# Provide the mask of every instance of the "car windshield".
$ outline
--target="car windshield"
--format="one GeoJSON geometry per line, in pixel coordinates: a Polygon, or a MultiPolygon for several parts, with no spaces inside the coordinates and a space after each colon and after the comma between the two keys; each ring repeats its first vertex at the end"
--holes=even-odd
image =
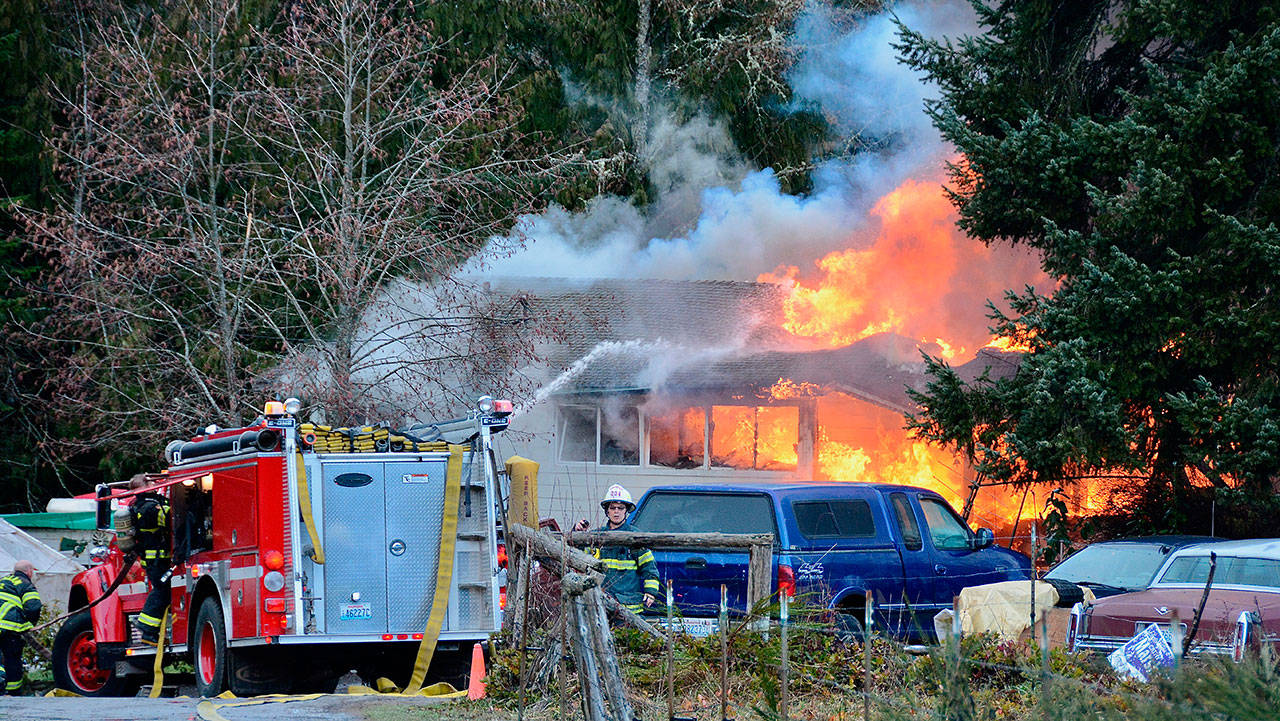
{"type": "MultiPolygon", "coordinates": [[[[1213,579],[1213,585],[1238,585],[1262,587],[1280,590],[1280,560],[1272,559],[1219,556],[1213,579]]],[[[1207,582],[1211,561],[1208,556],[1197,555],[1180,557],[1171,562],[1159,581],[1160,584],[1189,584],[1202,585],[1207,582]]]]}
{"type": "Polygon", "coordinates": [[[767,496],[755,494],[738,494],[661,492],[652,494],[646,499],[633,520],[635,530],[651,532],[698,533],[718,532],[722,533],[775,534],[772,504],[767,496]]]}
{"type": "Polygon", "coordinates": [[[1117,543],[1088,546],[1065,560],[1046,574],[1046,578],[1086,584],[1092,583],[1126,589],[1142,589],[1147,587],[1169,553],[1169,546],[1161,544],[1117,543]]]}

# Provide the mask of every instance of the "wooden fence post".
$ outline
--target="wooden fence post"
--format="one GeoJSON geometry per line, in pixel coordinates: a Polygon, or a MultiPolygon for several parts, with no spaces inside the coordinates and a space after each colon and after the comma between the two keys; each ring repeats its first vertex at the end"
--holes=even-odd
{"type": "MultiPolygon", "coordinates": [[[[568,640],[570,636],[568,606],[570,598],[562,583],[560,598],[560,613],[561,631],[558,664],[560,717],[562,721],[568,721],[569,715],[566,691],[567,678],[566,657],[569,652],[568,640]]],[[[562,537],[561,571],[566,568],[567,539],[562,537]]]]}
{"type": "Polygon", "coordinates": [[[526,685],[528,610],[533,558],[530,548],[530,544],[526,543],[518,574],[521,588],[520,603],[519,643],[520,647],[518,708],[518,721],[524,721],[526,685]]]}
{"type": "MultiPolygon", "coordinates": [[[[772,573],[772,561],[773,557],[771,545],[753,544],[749,549],[748,583],[746,600],[748,613],[754,613],[759,604],[771,597],[772,573]]],[[[767,634],[769,625],[768,614],[764,615],[752,623],[752,629],[767,634]]]]}
{"type": "Polygon", "coordinates": [[[574,623],[572,636],[576,664],[583,695],[585,721],[608,721],[605,711],[599,681],[599,676],[594,651],[590,642],[590,630],[588,626],[588,615],[581,595],[573,595],[570,613],[574,623]]]}
{"type": "Polygon", "coordinates": [[[602,591],[598,588],[592,588],[583,594],[590,621],[589,625],[599,669],[604,681],[604,689],[616,721],[632,721],[634,715],[626,693],[617,659],[616,649],[613,640],[612,633],[602,599],[602,591]]]}

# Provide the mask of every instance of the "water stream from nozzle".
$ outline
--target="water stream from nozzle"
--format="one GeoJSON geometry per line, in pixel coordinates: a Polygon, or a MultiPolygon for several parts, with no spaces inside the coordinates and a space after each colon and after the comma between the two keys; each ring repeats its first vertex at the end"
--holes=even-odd
{"type": "Polygon", "coordinates": [[[657,350],[671,348],[670,344],[663,340],[632,339],[625,341],[603,341],[597,344],[587,353],[575,361],[564,371],[555,378],[538,389],[530,400],[516,408],[513,414],[513,418],[523,414],[582,374],[593,362],[610,355],[636,354],[651,355],[657,350]]]}

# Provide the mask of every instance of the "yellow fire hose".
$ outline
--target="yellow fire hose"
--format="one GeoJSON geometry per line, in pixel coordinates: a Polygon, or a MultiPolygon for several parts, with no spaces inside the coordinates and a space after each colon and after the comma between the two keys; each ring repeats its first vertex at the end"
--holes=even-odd
{"type": "Polygon", "coordinates": [[[153,666],[153,683],[148,698],[158,698],[162,690],[164,677],[163,672],[163,659],[166,640],[167,621],[169,617],[169,608],[166,607],[161,620],[157,639],[156,654],[153,666]]]}
{"type": "Polygon", "coordinates": [[[457,533],[458,508],[460,492],[463,454],[468,447],[460,445],[450,445],[446,471],[445,494],[434,598],[427,626],[423,634],[412,676],[404,694],[419,694],[432,658],[444,618],[452,584],[454,551],[457,533]]]}
{"type": "Polygon", "coordinates": [[[323,565],[325,563],[323,549],[317,534],[316,524],[313,516],[311,498],[307,481],[305,465],[300,451],[297,455],[296,464],[298,471],[298,487],[302,518],[312,544],[312,560],[317,564],[323,565]]]}

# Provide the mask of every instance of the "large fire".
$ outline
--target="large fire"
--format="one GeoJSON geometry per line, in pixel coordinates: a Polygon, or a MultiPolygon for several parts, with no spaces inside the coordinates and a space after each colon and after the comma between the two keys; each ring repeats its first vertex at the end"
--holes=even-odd
{"type": "MultiPolygon", "coordinates": [[[[759,277],[759,281],[780,283],[789,289],[780,324],[806,348],[844,347],[876,333],[889,332],[915,339],[930,353],[959,363],[970,359],[981,348],[1028,352],[1027,342],[991,336],[986,302],[1002,300],[1005,290],[1029,284],[1045,289],[1049,283],[1032,254],[969,239],[956,226],[956,214],[938,181],[908,180],[874,204],[867,228],[851,236],[849,249],[830,254],[816,262],[816,272],[808,273],[798,267],[784,267],[759,277]]],[[[909,436],[901,414],[852,397],[783,379],[763,395],[775,402],[806,396],[814,399],[817,417],[812,476],[818,480],[879,482],[915,485],[938,491],[957,509],[969,507],[972,526],[988,526],[1005,535],[1037,514],[1044,500],[1006,486],[981,486],[974,495],[974,473],[956,455],[909,436]]],[[[762,468],[761,456],[771,454],[780,467],[796,467],[796,439],[758,429],[763,417],[756,413],[752,464],[762,468]],[[773,445],[761,441],[777,438],[773,445]]],[[[1099,511],[1105,494],[1097,484],[1072,490],[1071,502],[1076,512],[1099,511]]]]}
{"type": "Polygon", "coordinates": [[[851,237],[852,248],[832,253],[817,261],[817,278],[809,279],[799,267],[789,266],[759,276],[759,281],[780,283],[791,289],[784,305],[783,327],[799,339],[818,347],[843,347],[875,333],[892,332],[938,346],[936,352],[949,359],[964,359],[994,340],[987,329],[987,299],[1000,300],[1006,289],[1047,282],[1032,254],[1002,246],[988,246],[968,238],[957,229],[955,212],[938,182],[908,180],[874,204],[868,229],[851,237]]]}
{"type": "MultiPolygon", "coordinates": [[[[789,379],[782,379],[761,395],[778,402],[804,396],[811,397],[816,407],[815,479],[825,481],[886,483],[912,485],[931,489],[943,496],[957,509],[964,508],[972,489],[973,476],[954,455],[909,436],[903,429],[903,419],[900,414],[842,393],[824,393],[810,384],[798,384],[789,379]]],[[[1021,493],[1007,488],[981,488],[971,510],[971,523],[1008,533],[1017,521],[1022,504],[1021,493]]],[[[784,437],[779,431],[762,432],[758,435],[770,443],[756,442],[757,456],[774,456],[781,462],[795,464],[795,436],[784,437]]],[[[784,428],[795,419],[793,415],[779,425],[784,428]]]]}

